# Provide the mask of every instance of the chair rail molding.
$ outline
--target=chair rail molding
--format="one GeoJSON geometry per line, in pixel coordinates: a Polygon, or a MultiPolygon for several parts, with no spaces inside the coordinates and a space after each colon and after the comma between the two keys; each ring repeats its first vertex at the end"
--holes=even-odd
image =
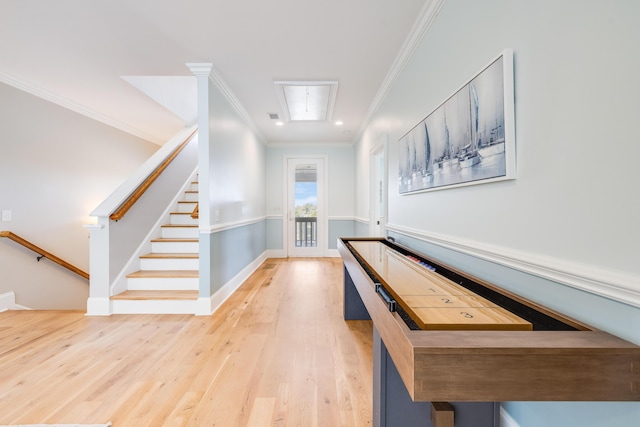
{"type": "Polygon", "coordinates": [[[628,274],[612,272],[607,270],[595,268],[580,264],[563,261],[552,258],[502,247],[485,244],[475,241],[458,238],[392,224],[387,224],[387,230],[488,261],[584,291],[633,306],[640,307],[640,278],[628,274]]]}

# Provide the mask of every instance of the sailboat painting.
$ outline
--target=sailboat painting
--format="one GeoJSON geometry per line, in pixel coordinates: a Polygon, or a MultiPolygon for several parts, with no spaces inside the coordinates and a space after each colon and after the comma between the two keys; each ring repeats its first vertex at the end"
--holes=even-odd
{"type": "Polygon", "coordinates": [[[399,139],[398,164],[398,173],[399,194],[403,194],[511,179],[515,178],[514,92],[513,83],[513,55],[511,50],[505,50],[495,59],[412,129],[399,139]]]}

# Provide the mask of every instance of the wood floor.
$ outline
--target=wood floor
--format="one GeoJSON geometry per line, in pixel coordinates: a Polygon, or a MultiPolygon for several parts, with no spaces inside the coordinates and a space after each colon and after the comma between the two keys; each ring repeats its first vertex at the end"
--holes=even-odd
{"type": "Polygon", "coordinates": [[[342,316],[342,267],[339,259],[323,258],[307,259],[267,260],[241,288],[212,316],[168,315],[122,315],[107,317],[87,317],[78,312],[12,311],[0,313],[0,424],[57,423],[113,423],[113,427],[152,426],[299,426],[304,427],[371,426],[372,401],[372,325],[365,321],[343,321],[342,316]]]}

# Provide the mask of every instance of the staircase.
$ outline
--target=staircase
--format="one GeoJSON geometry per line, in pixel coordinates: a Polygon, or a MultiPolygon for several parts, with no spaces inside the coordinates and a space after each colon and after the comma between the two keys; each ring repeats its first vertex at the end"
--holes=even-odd
{"type": "Polygon", "coordinates": [[[199,279],[199,236],[198,219],[191,216],[197,204],[198,196],[198,182],[192,182],[189,190],[185,191],[184,197],[178,203],[177,210],[170,213],[170,223],[161,226],[161,237],[151,240],[151,253],[140,256],[140,270],[127,275],[127,291],[111,297],[112,314],[194,314],[198,297],[199,279]]]}

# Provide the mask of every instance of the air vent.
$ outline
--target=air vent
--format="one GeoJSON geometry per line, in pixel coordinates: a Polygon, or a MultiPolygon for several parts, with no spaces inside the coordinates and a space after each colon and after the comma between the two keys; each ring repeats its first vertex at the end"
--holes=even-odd
{"type": "Polygon", "coordinates": [[[269,116],[271,120],[277,120],[279,119],[279,115],[276,113],[268,113],[269,116]]]}

